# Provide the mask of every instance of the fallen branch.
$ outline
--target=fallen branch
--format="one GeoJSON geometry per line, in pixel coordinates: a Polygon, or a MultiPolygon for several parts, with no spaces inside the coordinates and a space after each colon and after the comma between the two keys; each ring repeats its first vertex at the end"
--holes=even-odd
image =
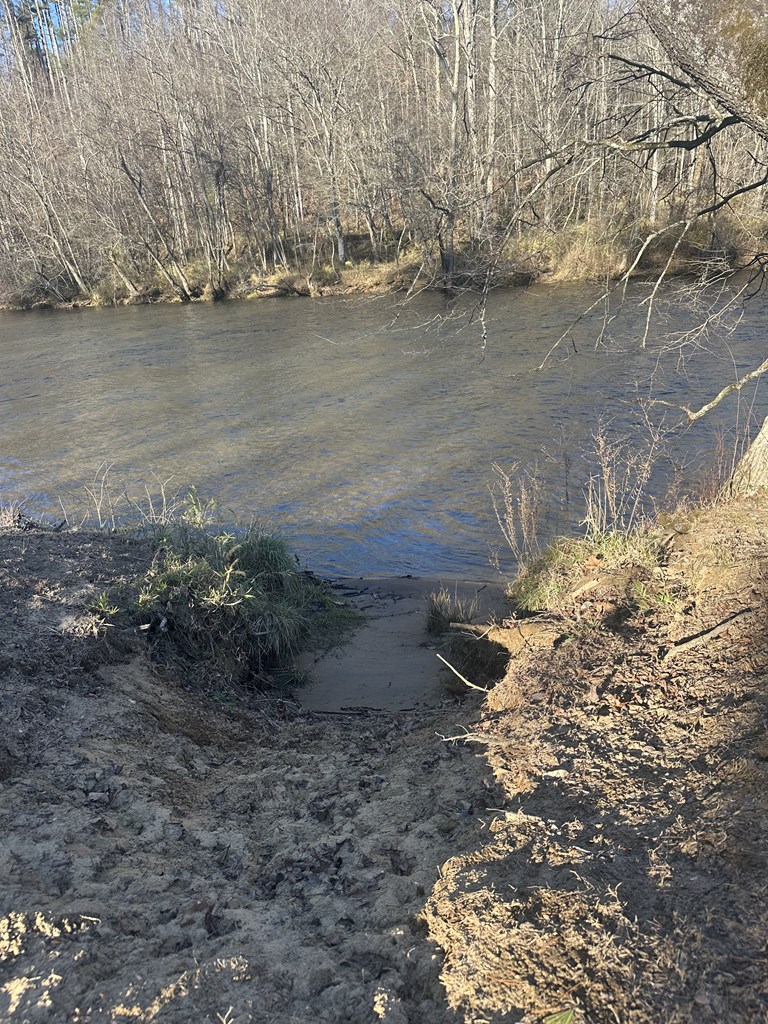
{"type": "Polygon", "coordinates": [[[588,581],[564,597],[564,603],[572,601],[597,587],[601,582],[601,578],[595,578],[588,581]]]}
{"type": "Polygon", "coordinates": [[[487,694],[489,690],[473,683],[468,680],[440,654],[436,652],[436,656],[466,685],[471,688],[487,694]]]}
{"type": "Polygon", "coordinates": [[[465,633],[470,634],[478,640],[486,638],[494,627],[493,623],[487,626],[482,626],[469,623],[453,622],[449,622],[449,628],[461,631],[465,633]]]}
{"type": "Polygon", "coordinates": [[[698,647],[721,634],[737,619],[753,612],[754,608],[748,607],[734,613],[711,628],[702,631],[691,637],[678,641],[667,651],[661,660],[664,662],[685,651],[698,647]]]}
{"type": "Polygon", "coordinates": [[[729,395],[735,391],[739,391],[747,384],[766,373],[768,369],[768,359],[765,359],[759,366],[745,374],[737,380],[727,385],[711,400],[695,411],[684,405],[678,405],[660,399],[654,400],[654,404],[670,407],[685,413],[689,423],[697,421],[717,406],[729,395]]]}

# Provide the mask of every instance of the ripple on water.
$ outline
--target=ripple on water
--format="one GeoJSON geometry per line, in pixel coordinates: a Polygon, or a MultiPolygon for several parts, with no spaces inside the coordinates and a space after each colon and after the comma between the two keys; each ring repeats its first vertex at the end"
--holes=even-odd
{"type": "MultiPolygon", "coordinates": [[[[418,327],[444,308],[440,296],[425,296],[395,323],[389,299],[232,303],[188,307],[166,306],[0,315],[0,399],[4,411],[0,482],[4,496],[33,495],[35,503],[56,507],[59,493],[73,494],[105,460],[115,463],[129,486],[141,491],[152,475],[217,496],[222,508],[242,517],[258,516],[281,526],[312,566],[336,574],[417,574],[491,578],[489,551],[501,541],[489,492],[494,479],[492,463],[535,465],[559,496],[567,473],[571,497],[579,495],[592,469],[582,452],[601,417],[630,432],[636,429],[638,397],[690,402],[711,397],[737,371],[763,359],[766,304],[750,306],[727,348],[715,344],[689,364],[637,346],[646,312],[634,306],[611,325],[615,346],[595,350],[602,317],[587,318],[570,332],[574,343],[543,372],[533,372],[553,342],[596,297],[588,288],[538,289],[494,294],[488,307],[488,343],[483,351],[477,332],[452,322],[426,336],[418,327]]],[[[734,403],[675,439],[653,482],[657,493],[666,487],[673,464],[683,465],[711,445],[718,426],[733,423],[734,403]]],[[[560,528],[578,523],[579,504],[558,505],[560,528]]],[[[664,332],[688,323],[689,313],[672,310],[664,332]]],[[[763,411],[759,392],[754,414],[763,411]]]]}

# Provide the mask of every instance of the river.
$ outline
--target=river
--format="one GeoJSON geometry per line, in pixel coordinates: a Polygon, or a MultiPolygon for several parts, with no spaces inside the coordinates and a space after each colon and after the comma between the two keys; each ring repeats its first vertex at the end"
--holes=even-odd
{"type": "MultiPolygon", "coordinates": [[[[445,320],[446,300],[435,294],[420,297],[402,311],[392,298],[304,299],[0,313],[0,493],[5,500],[24,496],[30,509],[56,512],[60,496],[73,511],[102,462],[114,463],[113,480],[137,492],[171,476],[170,490],[195,485],[202,495],[216,496],[225,519],[256,517],[282,530],[307,564],[320,573],[495,578],[489,557],[499,548],[504,568],[510,567],[492,506],[493,463],[537,465],[553,485],[562,528],[577,527],[580,495],[591,468],[584,453],[599,419],[611,420],[611,430],[636,430],[639,397],[694,405],[764,358],[768,308],[763,300],[752,302],[731,336],[708,337],[696,353],[668,349],[661,336],[692,325],[692,313],[671,307],[643,350],[644,311],[635,302],[648,292],[638,287],[599,345],[602,308],[575,325],[543,371],[535,371],[550,346],[600,294],[586,287],[537,287],[496,293],[488,303],[486,344],[470,315],[445,320]],[[567,465],[570,505],[562,504],[567,465]]],[[[737,407],[735,395],[713,416],[670,438],[652,487],[660,495],[676,472],[695,476],[697,456],[712,449],[716,430],[734,428],[737,407]]],[[[764,414],[765,394],[753,388],[740,396],[739,416],[764,414]]],[[[665,410],[655,405],[650,414],[657,420],[665,410]]]]}

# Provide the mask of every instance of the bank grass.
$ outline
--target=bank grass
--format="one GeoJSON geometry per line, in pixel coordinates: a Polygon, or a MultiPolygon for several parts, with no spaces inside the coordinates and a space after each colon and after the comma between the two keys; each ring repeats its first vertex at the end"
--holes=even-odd
{"type": "Polygon", "coordinates": [[[525,471],[517,464],[509,472],[495,465],[497,481],[492,494],[499,528],[517,562],[518,574],[508,587],[508,596],[519,612],[528,613],[557,610],[563,600],[579,588],[590,575],[604,577],[631,569],[634,573],[651,574],[663,558],[663,529],[648,513],[647,491],[654,469],[665,450],[665,430],[645,419],[645,433],[634,437],[613,431],[601,423],[592,438],[587,455],[591,473],[583,492],[582,534],[543,541],[550,513],[551,495],[534,471],[525,471]]]}
{"type": "Polygon", "coordinates": [[[307,675],[296,667],[297,655],[304,650],[324,650],[343,643],[363,618],[351,605],[338,599],[329,584],[303,568],[281,535],[259,523],[237,524],[223,518],[216,502],[202,496],[193,488],[185,492],[173,488],[171,479],[156,479],[138,496],[117,478],[112,463],[103,463],[84,488],[85,502],[76,514],[62,505],[64,525],[80,529],[93,527],[130,536],[147,544],[154,553],[147,573],[131,585],[132,597],[121,603],[149,640],[153,654],[158,660],[179,665],[192,680],[210,685],[235,684],[254,689],[307,682],[307,675]]]}
{"type": "Polygon", "coordinates": [[[365,258],[349,259],[343,263],[318,261],[313,264],[280,268],[271,273],[253,273],[235,289],[234,294],[250,299],[291,295],[313,297],[344,295],[383,294],[408,290],[423,273],[422,260],[411,248],[397,255],[379,259],[365,258]]]}
{"type": "Polygon", "coordinates": [[[559,283],[599,282],[617,280],[631,268],[633,277],[653,277],[663,272],[666,277],[721,273],[736,269],[748,262],[764,243],[767,218],[736,204],[732,209],[721,211],[712,219],[701,219],[689,226],[678,224],[665,231],[663,221],[642,221],[628,207],[609,220],[592,219],[553,229],[541,225],[532,227],[510,240],[504,255],[512,267],[527,268],[531,277],[559,283]]]}
{"type": "Polygon", "coordinates": [[[662,533],[652,523],[641,523],[626,533],[614,531],[579,538],[561,537],[554,540],[539,553],[522,564],[516,578],[508,587],[508,595],[516,610],[526,613],[557,610],[565,598],[579,588],[582,583],[592,575],[607,576],[629,569],[650,574],[658,567],[663,556],[662,533]]]}
{"type": "Polygon", "coordinates": [[[438,637],[444,636],[450,632],[451,623],[470,623],[477,617],[479,608],[477,598],[463,598],[459,596],[456,587],[453,592],[446,586],[441,587],[429,593],[426,598],[425,625],[426,630],[431,636],[438,637]]]}
{"type": "Polygon", "coordinates": [[[329,585],[301,567],[284,539],[253,524],[232,531],[212,530],[208,523],[183,519],[156,529],[154,539],[157,550],[153,563],[139,587],[135,605],[136,620],[148,633],[156,655],[220,680],[259,688],[306,681],[306,675],[296,669],[296,657],[302,650],[328,648],[342,642],[359,622],[359,613],[336,598],[329,585]]]}

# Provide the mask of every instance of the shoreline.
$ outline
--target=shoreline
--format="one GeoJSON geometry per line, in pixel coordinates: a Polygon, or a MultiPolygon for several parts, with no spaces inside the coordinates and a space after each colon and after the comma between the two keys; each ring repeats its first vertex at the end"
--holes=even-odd
{"type": "MultiPolygon", "coordinates": [[[[184,306],[275,299],[320,299],[407,295],[411,292],[441,293],[455,297],[465,294],[482,294],[486,284],[485,276],[472,276],[457,269],[454,282],[449,288],[434,275],[420,273],[418,262],[405,256],[401,260],[363,261],[337,266],[326,265],[314,271],[305,269],[277,271],[270,275],[253,274],[249,280],[236,281],[224,295],[214,295],[206,285],[200,283],[193,298],[186,299],[161,289],[147,290],[138,295],[107,298],[97,289],[89,296],[58,301],[45,299],[29,302],[0,302],[0,311],[15,312],[88,309],[167,304],[184,306]]],[[[577,240],[558,258],[527,253],[493,281],[490,291],[538,286],[601,285],[607,288],[625,279],[638,283],[656,281],[662,274],[665,280],[694,278],[698,275],[691,268],[692,261],[704,266],[717,263],[722,273],[722,260],[719,254],[701,253],[695,261],[691,255],[670,262],[663,253],[652,255],[627,276],[626,271],[631,262],[631,251],[619,248],[603,253],[597,241],[594,252],[588,246],[583,253],[577,240]]],[[[750,254],[743,252],[728,255],[728,275],[736,275],[748,265],[750,254]]]]}
{"type": "Polygon", "coordinates": [[[388,1018],[434,1024],[515,1016],[602,1020],[607,1014],[639,1024],[686,1018],[709,1006],[706,1019],[745,1024],[768,998],[765,949],[768,787],[765,622],[768,506],[764,497],[723,502],[692,512],[690,529],[652,550],[634,546],[620,565],[582,555],[536,615],[458,632],[466,660],[449,635],[427,636],[418,597],[432,581],[422,578],[337,578],[370,614],[345,669],[343,647],[325,655],[326,685],[340,691],[300,703],[280,695],[217,690],[215,678],[150,661],[145,635],[107,616],[106,595],[123,592],[153,562],[151,547],[105,531],[0,530],[4,579],[0,592],[1,711],[10,726],[0,740],[0,825],[7,840],[0,908],[0,949],[11,988],[0,986],[0,1007],[11,1019],[67,1020],[84,1004],[147,1018],[158,1010],[196,1022],[228,1005],[237,1016],[351,1022],[376,1018],[376,1006],[397,1008],[388,1018]],[[421,703],[392,706],[344,694],[342,672],[357,686],[394,690],[409,660],[435,666],[441,652],[471,680],[470,688],[430,690],[419,674],[421,703]],[[494,652],[493,664],[477,656],[486,646],[494,652]]]}
{"type": "Polygon", "coordinates": [[[341,647],[316,652],[306,651],[299,656],[299,667],[309,671],[309,684],[295,695],[302,709],[324,713],[343,712],[359,708],[396,713],[436,708],[447,699],[446,670],[438,652],[450,653],[450,638],[431,635],[427,627],[430,602],[436,593],[444,592],[458,609],[472,609],[472,622],[502,621],[510,612],[504,585],[409,576],[411,577],[346,578],[330,581],[335,591],[364,615],[365,619],[341,647]]]}

